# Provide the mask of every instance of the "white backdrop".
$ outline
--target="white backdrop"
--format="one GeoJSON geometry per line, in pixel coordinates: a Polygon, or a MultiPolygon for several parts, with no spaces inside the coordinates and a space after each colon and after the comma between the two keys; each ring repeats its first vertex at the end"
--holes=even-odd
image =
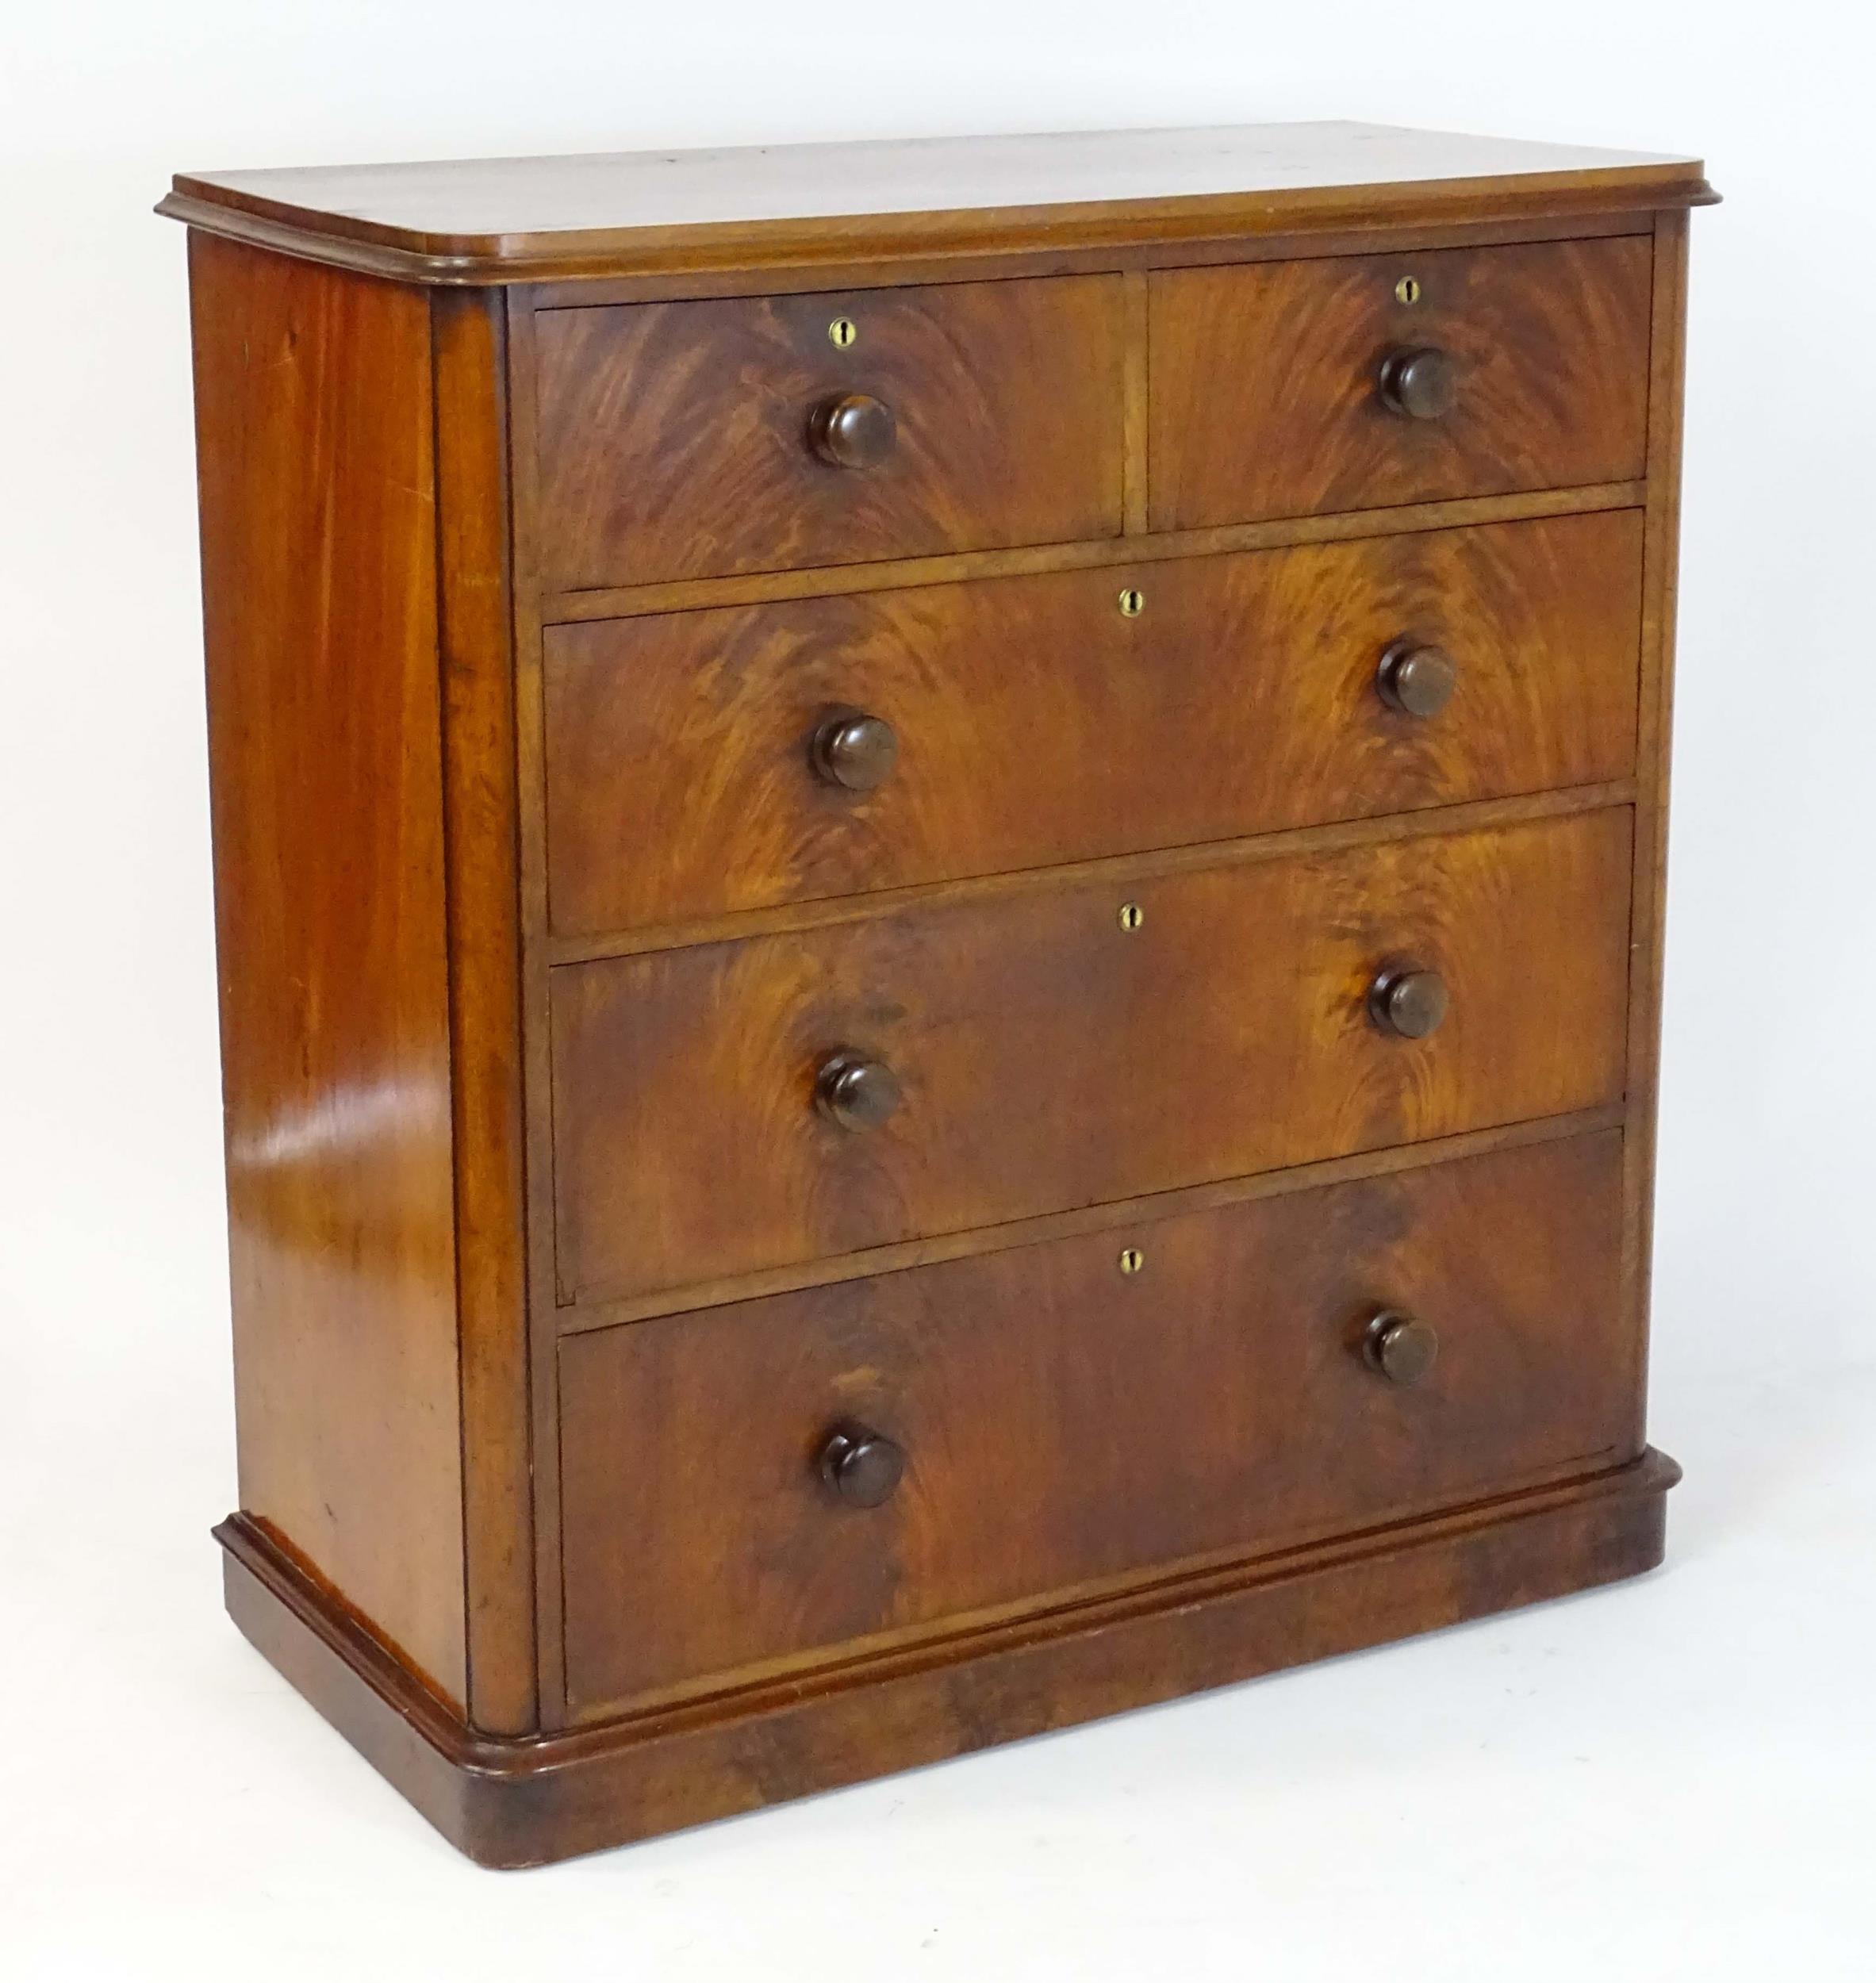
{"type": "Polygon", "coordinates": [[[356,1973],[806,1976],[845,1953],[929,1974],[1098,1977],[1177,1962],[1205,1973],[1483,1977],[1867,1975],[1871,1944],[1853,1898],[1876,1828],[1861,1640],[1876,1622],[1876,1233],[1866,1126],[1876,1114],[1876,952],[1866,762],[1876,725],[1870,596],[1876,297],[1866,150],[1872,16],[1819,0],[1576,0],[1565,10],[1452,0],[1410,33],[1399,0],[1268,6],[1241,0],[954,0],[941,8],[335,1],[289,10],[236,0],[67,5],[17,13],[0,41],[0,146],[6,169],[0,498],[0,1678],[13,1780],[1,1808],[0,1966],[17,1943],[25,1977],[232,1973],[264,1954],[275,1978],[356,1973]],[[1690,1467],[1673,1505],[1669,1569],[1640,1585],[549,1874],[501,1881],[462,1868],[219,1621],[209,1525],[233,1486],[182,233],[148,212],[176,168],[1334,116],[1704,154],[1728,205],[1695,217],[1657,1276],[1655,1436],[1690,1467]]]}

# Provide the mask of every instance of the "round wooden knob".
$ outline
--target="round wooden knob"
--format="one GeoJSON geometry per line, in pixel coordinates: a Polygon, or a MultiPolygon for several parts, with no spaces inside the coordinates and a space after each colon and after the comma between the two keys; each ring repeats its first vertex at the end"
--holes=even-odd
{"type": "Polygon", "coordinates": [[[826,782],[855,792],[868,792],[877,788],[893,769],[899,743],[892,727],[882,718],[857,712],[846,712],[828,718],[815,731],[810,750],[814,770],[826,782]]]}
{"type": "Polygon", "coordinates": [[[1374,1023],[1383,1030],[1408,1039],[1420,1039],[1433,1033],[1440,1026],[1448,1010],[1448,995],[1444,981],[1437,972],[1410,965],[1385,966],[1373,980],[1368,995],[1368,1010],[1374,1023]]]}
{"type": "Polygon", "coordinates": [[[845,1049],[827,1058],[816,1075],[815,1100],[822,1114],[843,1128],[856,1131],[877,1127],[887,1121],[899,1107],[903,1094],[897,1078],[887,1064],[845,1049]]]}
{"type": "Polygon", "coordinates": [[[903,1477],[906,1462],[903,1450],[892,1440],[859,1424],[847,1422],[837,1426],[827,1438],[819,1454],[819,1470],[824,1482],[839,1498],[851,1506],[868,1509],[878,1507],[893,1495],[903,1477]]]}
{"type": "Polygon", "coordinates": [[[1432,1369],[1437,1356],[1438,1337],[1433,1326],[1399,1310],[1382,1310],[1373,1315],[1367,1324],[1363,1339],[1363,1355],[1369,1367],[1397,1386],[1410,1387],[1420,1383],[1432,1369]]]}
{"type": "Polygon", "coordinates": [[[876,466],[890,453],[896,439],[896,422],[891,410],[880,401],[864,393],[850,393],[826,401],[815,407],[808,422],[809,445],[820,458],[834,466],[858,470],[876,466]]]}
{"type": "Polygon", "coordinates": [[[1402,641],[1389,647],[1382,657],[1376,674],[1376,689],[1385,704],[1407,715],[1423,719],[1438,715],[1450,700],[1457,683],[1456,669],[1450,658],[1440,648],[1402,641]]]}
{"type": "Polygon", "coordinates": [[[1457,396],[1458,370],[1456,362],[1448,353],[1432,346],[1392,351],[1382,360],[1378,381],[1383,401],[1391,411],[1416,420],[1440,419],[1452,410],[1457,396]]]}

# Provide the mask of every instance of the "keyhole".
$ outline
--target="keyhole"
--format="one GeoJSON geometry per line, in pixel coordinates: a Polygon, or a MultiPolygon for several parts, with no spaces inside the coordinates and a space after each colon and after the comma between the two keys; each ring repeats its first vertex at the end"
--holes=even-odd
{"type": "Polygon", "coordinates": [[[1144,594],[1138,589],[1129,588],[1122,590],[1118,596],[1118,608],[1123,616],[1137,617],[1144,611],[1144,594]]]}
{"type": "Polygon", "coordinates": [[[1412,305],[1420,300],[1421,290],[1418,280],[1410,275],[1403,277],[1395,284],[1395,293],[1397,301],[1403,305],[1412,305]]]}
{"type": "Polygon", "coordinates": [[[846,349],[855,343],[857,334],[857,327],[850,318],[841,316],[833,320],[829,327],[828,335],[832,343],[838,348],[846,349]]]}

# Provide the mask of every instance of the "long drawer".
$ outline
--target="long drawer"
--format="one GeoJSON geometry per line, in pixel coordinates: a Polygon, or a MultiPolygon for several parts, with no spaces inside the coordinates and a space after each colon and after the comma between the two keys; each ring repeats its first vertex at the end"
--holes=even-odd
{"type": "Polygon", "coordinates": [[[1558,1471],[1611,1462],[1632,1439],[1633,1350],[1618,1298],[1621,1140],[1615,1132],[570,1338],[561,1360],[567,1677],[575,1709],[592,1709],[830,1648],[1122,1580],[1172,1561],[1245,1552],[1476,1498],[1558,1471]]]}
{"type": "Polygon", "coordinates": [[[538,554],[550,584],[576,589],[1062,541],[1114,535],[1122,527],[1122,285],[1118,277],[1093,276],[808,295],[554,309],[536,320],[538,554]]]}
{"type": "Polygon", "coordinates": [[[1059,573],[550,628],[544,650],[550,916],[560,933],[585,934],[1623,777],[1634,768],[1642,520],[1624,511],[1110,570],[1059,573]]]}
{"type": "Polygon", "coordinates": [[[1162,530],[1632,479],[1644,472],[1652,259],[1648,236],[1306,260],[1164,272],[1151,278],[1149,507],[1153,528],[1162,530]]]}
{"type": "Polygon", "coordinates": [[[1622,1091],[1631,824],[1625,807],[1479,832],[1435,834],[1283,859],[1233,860],[1130,882],[1082,881],[928,904],[853,923],[569,965],[552,973],[556,1268],[563,1299],[625,1296],[856,1249],[1608,1103],[1622,1091]]]}

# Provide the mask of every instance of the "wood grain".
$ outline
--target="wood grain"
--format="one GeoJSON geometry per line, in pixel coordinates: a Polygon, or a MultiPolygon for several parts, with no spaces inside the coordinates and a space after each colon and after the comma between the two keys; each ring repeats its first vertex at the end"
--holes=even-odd
{"type": "Polygon", "coordinates": [[[570,937],[1616,779],[1632,770],[1642,539],[1638,512],[1614,512],[1335,545],[551,628],[544,650],[549,880],[552,928],[570,937]],[[819,724],[843,708],[876,714],[898,734],[898,763],[880,789],[856,796],[815,776],[807,746],[819,724]],[[1374,688],[1379,655],[1400,638],[1441,646],[1458,665],[1461,686],[1445,712],[1422,721],[1387,708],[1374,688]],[[1116,610],[1120,585],[1141,587],[1147,610],[1130,619],[1116,610]]]}
{"type": "Polygon", "coordinates": [[[1655,216],[1654,208],[1586,209],[1571,202],[1517,217],[1446,223],[1351,225],[1344,221],[1276,236],[1241,232],[1174,233],[1162,240],[1141,239],[1111,247],[1062,245],[1045,234],[1033,244],[992,251],[907,251],[883,259],[693,267],[681,270],[510,282],[508,293],[533,309],[792,293],[809,287],[828,290],[885,288],[939,282],[1121,272],[1139,278],[1156,269],[1623,236],[1652,236],[1655,216]]]}
{"type": "Polygon", "coordinates": [[[444,846],[448,935],[463,1481],[468,1709],[472,1725],[493,1733],[520,1734],[536,1728],[524,1179],[525,1107],[521,1065],[516,774],[506,435],[504,313],[497,294],[451,290],[432,298],[437,465],[436,562],[443,700],[444,846]]]}
{"type": "Polygon", "coordinates": [[[1636,781],[1629,778],[1498,800],[1489,800],[1169,848],[1044,868],[833,897],[586,936],[554,938],[539,947],[557,965],[877,920],[909,907],[1001,899],[1084,883],[1130,889],[1134,883],[1224,864],[1278,860],[1362,846],[1569,816],[1634,801],[1636,781]]]}
{"type": "Polygon", "coordinates": [[[1314,543],[1346,542],[1474,525],[1645,507],[1646,481],[1636,481],[1303,516],[1197,530],[1099,539],[1071,543],[758,573],[551,593],[540,601],[543,620],[551,625],[930,585],[1120,566],[1314,543]]]}
{"type": "Polygon", "coordinates": [[[229,1613],[260,1651],[455,1844],[485,1866],[524,1866],[613,1846],[873,1777],[1644,1573],[1662,1560],[1666,1494],[1681,1476],[1675,1462],[1652,1451],[1627,1466],[1461,1509],[1196,1574],[979,1631],[939,1645],[855,1661],[818,1683],[794,1679],[528,1742],[473,1738],[254,1528],[238,1516],[219,1528],[229,1613]]]}
{"type": "Polygon", "coordinates": [[[1123,290],[1125,319],[1123,397],[1124,461],[1123,533],[1133,537],[1148,531],[1149,345],[1149,285],[1144,271],[1130,271],[1125,278],[1123,290]]]}
{"type": "Polygon", "coordinates": [[[1480,834],[1426,837],[1292,860],[1195,869],[1131,886],[1145,926],[1122,930],[1118,891],[1097,884],[928,907],[862,924],[563,968],[553,974],[557,1261],[562,1300],[622,1295],[1599,1103],[1621,1093],[1630,822],[1625,808],[1480,834]],[[811,1101],[815,1068],[842,1047],[883,1059],[905,1085],[905,1106],[883,1129],[854,1134],[823,1120],[811,1101]],[[1453,1011],[1437,1034],[1414,1044],[1383,1035],[1366,1018],[1367,987],[1384,959],[1420,954],[1450,982],[1453,1011]]]}
{"type": "Polygon", "coordinates": [[[1609,1133],[1293,1197],[574,1338],[562,1351],[570,1690],[576,1709],[618,1711],[635,1701],[917,1629],[927,1631],[1199,1557],[1241,1555],[1508,1490],[1564,1465],[1585,1472],[1613,1461],[1627,1419],[1624,1324],[1617,1300],[1621,1138],[1609,1133]],[[884,1433],[907,1454],[906,1479],[884,1507],[854,1509],[831,1496],[812,1464],[829,1427],[848,1419],[884,1433]],[[1416,1388],[1393,1386],[1360,1356],[1360,1327],[1377,1305],[1406,1309],[1437,1331],[1438,1361],[1416,1388]],[[1137,1274],[1116,1268],[1122,1241],[1145,1257],[1137,1274]]]}
{"type": "Polygon", "coordinates": [[[178,175],[159,211],[294,253],[416,281],[474,283],[991,252],[1016,247],[1124,247],[1211,236],[1645,210],[1713,199],[1697,159],[1326,121],[1206,128],[977,137],[178,175]]]}
{"type": "Polygon", "coordinates": [[[554,1161],[551,1107],[550,961],[546,944],[547,903],[542,677],[543,645],[541,523],[537,477],[515,466],[536,459],[535,336],[538,317],[523,293],[511,289],[503,296],[509,368],[507,405],[512,570],[516,777],[519,794],[516,880],[522,939],[521,1045],[527,1121],[524,1171],[528,1225],[528,1381],[535,1575],[535,1648],[539,1716],[543,1730],[562,1725],[565,1684],[561,1660],[562,1559],[559,1531],[558,1436],[554,1316],[556,1306],[552,1235],[554,1161]]]}
{"type": "Polygon", "coordinates": [[[1630,1394],[1636,1437],[1645,1424],[1662,997],[1665,946],[1665,897],[1678,576],[1688,241],[1684,216],[1659,226],[1655,244],[1655,333],[1651,355],[1649,500],[1646,524],[1636,867],[1632,932],[1629,1091],[1623,1297],[1633,1322],[1630,1394]]]}
{"type": "Polygon", "coordinates": [[[1629,238],[1177,271],[1152,278],[1150,512],[1155,530],[1184,529],[1295,514],[1624,480],[1642,474],[1645,461],[1652,256],[1646,240],[1629,238]],[[1457,405],[1444,419],[1412,420],[1389,411],[1375,389],[1379,364],[1389,349],[1425,345],[1448,351],[1460,365],[1457,405]],[[1397,301],[1397,284],[1410,278],[1421,287],[1417,303],[1397,301]]]}
{"type": "Polygon", "coordinates": [[[1619,1099],[1588,1108],[1089,1205],[748,1272],[620,1299],[588,1301],[555,1310],[553,1321],[561,1334],[581,1333],[729,1302],[739,1302],[1091,1233],[1114,1232],[1129,1225],[1275,1198],[1622,1126],[1627,1111],[1619,1099]]]}
{"type": "Polygon", "coordinates": [[[543,313],[535,329],[541,551],[548,584],[572,589],[1083,539],[1118,533],[1122,522],[1122,291],[1118,278],[1073,278],[1043,283],[1012,282],[543,313]],[[806,439],[809,414],[821,401],[849,393],[867,393],[891,408],[897,442],[884,462],[862,470],[831,466],[815,457],[806,439]],[[842,316],[857,329],[850,348],[836,349],[828,329],[842,316]]]}
{"type": "Polygon", "coordinates": [[[489,1864],[534,1863],[1625,1575],[1657,1562],[1671,1463],[1642,1451],[1687,206],[1713,198],[1697,163],[1339,126],[196,176],[164,203],[191,235],[242,1506],[224,1528],[229,1607],[258,1646],[465,1849],[489,1864]],[[869,1513],[834,1502],[811,1464],[835,1414],[872,1421],[910,1454],[899,1496],[869,1513]],[[864,800],[810,777],[807,737],[836,706],[884,714],[900,737],[893,774],[864,800]],[[811,1104],[816,1068],[843,1047],[895,1069],[904,1102],[874,1130],[840,1130],[811,1104]],[[807,443],[812,405],[857,390],[892,405],[896,445],[874,469],[826,466],[807,443]],[[1364,1312],[1406,1303],[1444,1333],[1426,1384],[1394,1390],[1356,1355],[1364,1312]],[[1410,342],[1458,355],[1456,410],[1416,423],[1379,407],[1379,359],[1410,342]],[[1417,723],[1374,696],[1379,650],[1403,635],[1454,654],[1456,700],[1417,723]],[[1452,1009],[1420,1042],[1378,1031],[1365,995],[1380,964],[1439,969],[1452,1009]]]}
{"type": "Polygon", "coordinates": [[[425,1682],[459,1707],[466,1697],[463,1527],[443,823],[430,316],[425,294],[196,236],[190,259],[241,1507],[331,1584],[425,1682]]]}

